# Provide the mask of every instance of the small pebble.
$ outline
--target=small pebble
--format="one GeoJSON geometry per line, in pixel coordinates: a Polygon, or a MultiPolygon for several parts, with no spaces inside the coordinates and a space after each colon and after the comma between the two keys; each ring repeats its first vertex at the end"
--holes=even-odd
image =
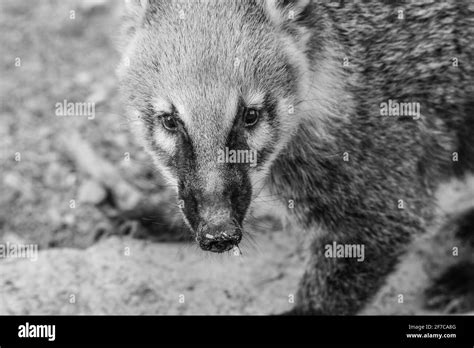
{"type": "Polygon", "coordinates": [[[105,188],[99,183],[93,180],[86,180],[79,188],[78,193],[79,201],[83,203],[99,204],[106,198],[107,194],[105,188]]]}

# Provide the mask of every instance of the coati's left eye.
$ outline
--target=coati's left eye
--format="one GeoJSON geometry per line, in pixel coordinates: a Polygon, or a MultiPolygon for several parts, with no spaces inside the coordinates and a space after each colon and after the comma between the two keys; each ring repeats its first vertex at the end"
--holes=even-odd
{"type": "Polygon", "coordinates": [[[162,117],[162,123],[165,129],[166,129],[169,131],[173,132],[177,130],[178,126],[176,119],[171,115],[166,115],[162,117]]]}
{"type": "Polygon", "coordinates": [[[260,111],[256,109],[250,108],[245,108],[243,112],[243,120],[245,127],[249,128],[255,126],[259,120],[260,116],[260,111]]]}

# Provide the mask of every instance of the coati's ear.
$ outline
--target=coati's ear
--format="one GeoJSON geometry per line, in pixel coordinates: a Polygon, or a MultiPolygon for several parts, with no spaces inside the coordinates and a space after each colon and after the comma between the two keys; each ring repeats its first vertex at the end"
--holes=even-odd
{"type": "Polygon", "coordinates": [[[148,6],[148,1],[146,0],[124,0],[127,12],[128,11],[136,11],[141,8],[142,9],[146,8],[147,4],[148,6]]]}
{"type": "Polygon", "coordinates": [[[130,64],[129,49],[133,46],[132,42],[137,29],[142,23],[145,17],[145,14],[149,5],[149,0],[124,0],[120,9],[122,21],[119,34],[116,36],[115,43],[117,48],[122,54],[122,62],[117,66],[116,71],[117,76],[120,78],[130,64]]]}
{"type": "Polygon", "coordinates": [[[277,26],[282,26],[289,22],[301,21],[305,19],[304,16],[309,11],[306,11],[308,7],[312,2],[312,0],[265,0],[264,4],[265,10],[269,19],[277,26]]]}
{"type": "Polygon", "coordinates": [[[143,20],[146,11],[149,4],[149,0],[124,0],[124,5],[122,27],[122,40],[128,42],[135,32],[137,27],[140,25],[143,20]]]}

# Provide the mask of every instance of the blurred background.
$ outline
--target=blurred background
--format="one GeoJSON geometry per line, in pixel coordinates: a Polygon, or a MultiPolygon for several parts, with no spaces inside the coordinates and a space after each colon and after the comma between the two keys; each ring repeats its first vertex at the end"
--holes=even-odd
{"type": "Polygon", "coordinates": [[[117,92],[114,70],[119,57],[115,49],[114,40],[118,32],[119,6],[106,1],[42,1],[35,4],[25,1],[14,1],[2,0],[0,17],[1,29],[0,41],[1,49],[1,135],[3,185],[0,194],[2,234],[13,231],[43,248],[64,246],[82,248],[92,245],[98,223],[103,219],[100,213],[93,205],[105,202],[107,191],[79,172],[72,155],[66,152],[64,141],[72,134],[80,134],[98,157],[109,160],[123,176],[133,180],[137,186],[152,191],[155,175],[144,154],[130,140],[127,128],[127,120],[122,114],[117,92]],[[55,115],[56,103],[65,101],[76,103],[91,102],[95,104],[95,118],[81,117],[59,117],[55,115]],[[124,152],[132,153],[133,163],[123,170],[127,164],[124,160],[124,152]],[[78,205],[83,202],[80,209],[71,210],[69,201],[75,199],[78,205]],[[16,162],[15,154],[22,157],[16,162]]]}
{"type": "MultiPolygon", "coordinates": [[[[173,196],[143,150],[135,144],[129,132],[118,94],[115,70],[119,60],[115,42],[118,38],[122,2],[106,0],[70,0],[52,1],[0,0],[0,243],[35,244],[39,249],[38,261],[13,258],[0,259],[0,314],[259,314],[278,313],[291,307],[298,280],[304,269],[304,239],[264,213],[254,212],[259,221],[250,228],[254,237],[243,242],[243,256],[204,254],[189,242],[189,236],[180,221],[173,196]],[[94,103],[94,116],[57,116],[57,104],[65,101],[73,103],[94,103]]],[[[452,245],[435,230],[414,247],[409,257],[365,312],[375,314],[454,313],[472,310],[470,297],[465,294],[473,289],[471,283],[454,295],[446,289],[435,288],[428,299],[424,290],[453,262],[450,254],[452,245]],[[403,304],[396,301],[398,294],[405,294],[403,304]]],[[[441,194],[444,211],[455,212],[473,203],[472,191],[465,191],[466,184],[457,183],[446,187],[441,194]]]]}

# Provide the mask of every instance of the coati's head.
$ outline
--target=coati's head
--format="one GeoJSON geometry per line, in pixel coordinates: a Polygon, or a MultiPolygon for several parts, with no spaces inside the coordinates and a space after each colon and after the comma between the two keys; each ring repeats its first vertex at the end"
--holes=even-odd
{"type": "Polygon", "coordinates": [[[130,113],[136,117],[131,123],[142,142],[163,174],[177,189],[185,219],[202,249],[217,252],[227,251],[241,241],[243,222],[252,199],[264,183],[271,164],[300,124],[297,104],[308,64],[304,47],[310,36],[303,20],[298,24],[299,17],[311,4],[307,1],[284,1],[280,4],[274,1],[182,0],[144,1],[128,0],[132,23],[128,28],[129,40],[119,72],[130,113]]]}

